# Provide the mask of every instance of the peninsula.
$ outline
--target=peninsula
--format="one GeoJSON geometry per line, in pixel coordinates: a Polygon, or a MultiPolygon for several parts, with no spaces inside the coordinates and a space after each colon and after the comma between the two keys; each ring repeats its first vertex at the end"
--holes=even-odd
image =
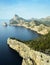
{"type": "Polygon", "coordinates": [[[14,39],[8,38],[7,43],[9,46],[11,48],[18,52],[23,59],[22,64],[23,65],[50,65],[50,56],[45,54],[44,53],[33,50],[29,47],[27,46],[29,45],[24,44],[24,43],[14,39]]]}

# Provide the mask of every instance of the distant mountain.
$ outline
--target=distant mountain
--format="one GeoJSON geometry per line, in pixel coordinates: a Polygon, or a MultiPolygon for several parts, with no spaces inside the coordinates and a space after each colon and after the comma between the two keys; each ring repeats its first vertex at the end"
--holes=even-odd
{"type": "Polygon", "coordinates": [[[10,21],[10,24],[18,24],[19,23],[30,22],[28,23],[32,22],[37,25],[43,24],[47,26],[50,26],[50,16],[46,17],[47,18],[36,19],[34,18],[27,20],[23,18],[18,16],[19,15],[15,15],[10,21]]]}
{"type": "Polygon", "coordinates": [[[19,15],[15,15],[10,21],[10,24],[17,24],[22,23],[20,24],[26,23],[24,24],[28,23],[29,25],[27,26],[34,25],[36,25],[34,24],[39,25],[39,22],[36,21],[38,20],[33,18],[28,20],[27,20],[23,18],[18,16],[19,15]]]}
{"type": "Polygon", "coordinates": [[[50,16],[49,16],[45,18],[41,18],[40,20],[45,21],[50,21],[50,16]]]}
{"type": "Polygon", "coordinates": [[[10,24],[13,24],[25,22],[30,22],[30,20],[27,20],[23,18],[18,16],[19,15],[15,15],[10,21],[10,24]]]}
{"type": "Polygon", "coordinates": [[[38,21],[47,26],[50,26],[50,16],[47,16],[49,17],[39,19],[38,21]]]}

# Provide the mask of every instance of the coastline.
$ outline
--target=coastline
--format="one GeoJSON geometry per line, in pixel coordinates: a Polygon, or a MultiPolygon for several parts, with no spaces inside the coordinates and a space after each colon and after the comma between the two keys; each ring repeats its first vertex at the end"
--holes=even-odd
{"type": "Polygon", "coordinates": [[[26,28],[36,32],[39,34],[44,35],[48,34],[49,30],[50,32],[50,27],[46,27],[45,25],[45,28],[43,30],[39,31],[40,26],[35,26],[32,28],[31,26],[29,27],[25,24],[26,25],[22,24],[23,25],[19,24],[10,24],[10,26],[18,26],[26,28]]]}

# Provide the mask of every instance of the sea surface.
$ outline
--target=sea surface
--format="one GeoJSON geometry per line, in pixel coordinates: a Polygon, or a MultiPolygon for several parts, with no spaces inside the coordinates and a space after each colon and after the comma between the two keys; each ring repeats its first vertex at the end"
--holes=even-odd
{"type": "Polygon", "coordinates": [[[20,55],[16,52],[8,47],[7,43],[7,39],[10,37],[16,38],[23,41],[26,41],[38,38],[40,36],[35,32],[30,30],[23,27],[20,27],[16,26],[18,27],[10,26],[3,26],[2,23],[6,21],[8,25],[9,21],[7,20],[3,21],[5,20],[0,20],[0,65],[21,65],[22,63],[22,57],[20,57],[20,55]]]}

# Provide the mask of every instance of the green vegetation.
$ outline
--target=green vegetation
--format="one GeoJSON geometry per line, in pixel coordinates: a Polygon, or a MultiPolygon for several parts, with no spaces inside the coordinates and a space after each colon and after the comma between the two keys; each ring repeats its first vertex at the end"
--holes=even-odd
{"type": "Polygon", "coordinates": [[[35,50],[44,52],[46,49],[50,49],[50,32],[46,35],[42,36],[39,38],[35,40],[31,40],[23,43],[27,44],[30,48],[31,48],[35,50]]]}
{"type": "Polygon", "coordinates": [[[15,38],[10,38],[12,39],[16,39],[18,41],[22,42],[27,45],[32,49],[37,50],[35,51],[39,51],[50,54],[50,32],[46,35],[43,35],[38,38],[34,40],[24,41],[19,40],[15,38]],[[49,51],[45,51],[48,50],[49,50],[49,51]]]}

